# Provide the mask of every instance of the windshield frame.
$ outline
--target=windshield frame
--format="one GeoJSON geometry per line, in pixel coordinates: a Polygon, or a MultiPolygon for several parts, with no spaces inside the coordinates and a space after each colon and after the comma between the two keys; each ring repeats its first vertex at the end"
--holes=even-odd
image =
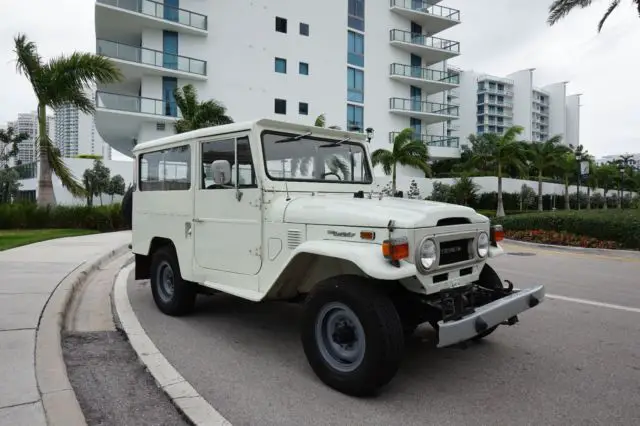
{"type": "MultiPolygon", "coordinates": [[[[371,161],[367,147],[364,142],[351,140],[349,141],[344,141],[339,145],[350,145],[359,147],[362,151],[364,165],[366,169],[361,181],[343,180],[334,180],[294,177],[282,177],[272,176],[269,171],[267,164],[268,159],[266,154],[265,145],[265,135],[273,135],[283,138],[299,136],[305,133],[281,131],[277,130],[266,129],[260,132],[260,142],[262,161],[265,175],[269,180],[279,182],[340,184],[345,185],[369,185],[373,184],[375,180],[372,169],[371,161]]],[[[328,143],[333,143],[345,138],[333,138],[322,135],[316,136],[312,134],[307,136],[302,137],[301,140],[306,140],[328,143]]],[[[292,143],[296,143],[292,141],[283,144],[292,143]]]]}

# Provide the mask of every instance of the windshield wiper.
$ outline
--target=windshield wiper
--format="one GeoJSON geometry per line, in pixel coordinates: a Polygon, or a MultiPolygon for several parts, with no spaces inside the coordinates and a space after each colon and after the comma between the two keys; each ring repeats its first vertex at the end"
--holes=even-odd
{"type": "Polygon", "coordinates": [[[347,142],[351,140],[350,136],[349,138],[348,136],[347,138],[334,142],[320,146],[320,148],[327,147],[331,147],[340,146],[343,142],[347,142]]]}
{"type": "Polygon", "coordinates": [[[291,137],[285,138],[278,140],[277,140],[273,143],[284,143],[289,142],[298,141],[305,137],[312,135],[312,132],[307,132],[307,133],[291,137]]]}

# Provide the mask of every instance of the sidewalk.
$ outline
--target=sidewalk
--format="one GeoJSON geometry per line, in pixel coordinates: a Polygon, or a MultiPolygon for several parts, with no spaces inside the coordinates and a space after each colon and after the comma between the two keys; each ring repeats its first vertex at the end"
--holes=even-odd
{"type": "Polygon", "coordinates": [[[9,425],[28,425],[37,426],[46,424],[41,392],[36,381],[35,361],[36,334],[41,325],[40,318],[47,303],[61,281],[80,266],[93,263],[106,254],[130,243],[130,231],[51,240],[0,252],[0,378],[0,426],[9,425]]]}

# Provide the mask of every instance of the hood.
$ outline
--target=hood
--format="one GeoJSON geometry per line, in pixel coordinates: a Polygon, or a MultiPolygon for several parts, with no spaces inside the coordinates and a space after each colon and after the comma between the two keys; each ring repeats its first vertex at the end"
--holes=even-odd
{"type": "Polygon", "coordinates": [[[488,221],[487,217],[476,213],[474,209],[458,205],[430,201],[385,197],[381,199],[356,198],[326,195],[296,197],[289,202],[284,212],[283,222],[291,223],[310,224],[340,226],[354,226],[383,228],[387,226],[390,220],[394,220],[396,228],[419,228],[436,226],[439,220],[453,217],[469,219],[473,223],[479,223],[488,221]]]}

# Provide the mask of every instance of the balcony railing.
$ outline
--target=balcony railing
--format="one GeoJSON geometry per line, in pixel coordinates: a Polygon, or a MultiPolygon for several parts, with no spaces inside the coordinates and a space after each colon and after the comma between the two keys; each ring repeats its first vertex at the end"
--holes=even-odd
{"type": "Polygon", "coordinates": [[[112,41],[97,39],[97,53],[112,58],[170,69],[201,75],[206,75],[206,62],[204,61],[147,48],[129,45],[112,41]]]}
{"type": "Polygon", "coordinates": [[[399,98],[390,98],[390,109],[400,110],[421,113],[446,115],[455,116],[459,116],[459,106],[447,104],[428,102],[418,100],[399,98]]]}
{"type": "Polygon", "coordinates": [[[478,93],[483,93],[487,92],[493,94],[503,95],[508,96],[513,96],[513,92],[509,90],[499,90],[496,88],[490,88],[486,86],[478,88],[478,93]]]}
{"type": "Polygon", "coordinates": [[[391,63],[390,70],[391,75],[415,78],[425,80],[454,84],[459,84],[459,75],[452,75],[449,73],[442,71],[396,63],[391,63]]]}
{"type": "Polygon", "coordinates": [[[460,53],[460,42],[448,40],[436,37],[429,36],[419,33],[414,33],[402,30],[392,29],[390,32],[390,41],[397,41],[436,49],[445,50],[456,53],[460,53]]]}
{"type": "Polygon", "coordinates": [[[425,1],[419,0],[391,0],[391,7],[398,7],[400,8],[428,14],[449,19],[456,21],[460,21],[460,11],[455,9],[437,5],[431,5],[425,1]]]}
{"type": "Polygon", "coordinates": [[[101,108],[120,111],[172,117],[181,117],[175,101],[162,100],[137,96],[117,94],[108,92],[96,91],[96,107],[101,108]]]}
{"type": "MultiPolygon", "coordinates": [[[[459,137],[446,136],[428,135],[414,135],[413,138],[414,140],[418,140],[422,142],[427,146],[440,147],[459,148],[459,137]]],[[[399,134],[399,132],[390,132],[389,137],[391,144],[399,134]]]]}
{"type": "Polygon", "coordinates": [[[127,10],[156,18],[162,19],[198,29],[207,30],[208,24],[207,16],[187,10],[167,5],[151,0],[97,0],[97,2],[103,4],[127,10]]]}

